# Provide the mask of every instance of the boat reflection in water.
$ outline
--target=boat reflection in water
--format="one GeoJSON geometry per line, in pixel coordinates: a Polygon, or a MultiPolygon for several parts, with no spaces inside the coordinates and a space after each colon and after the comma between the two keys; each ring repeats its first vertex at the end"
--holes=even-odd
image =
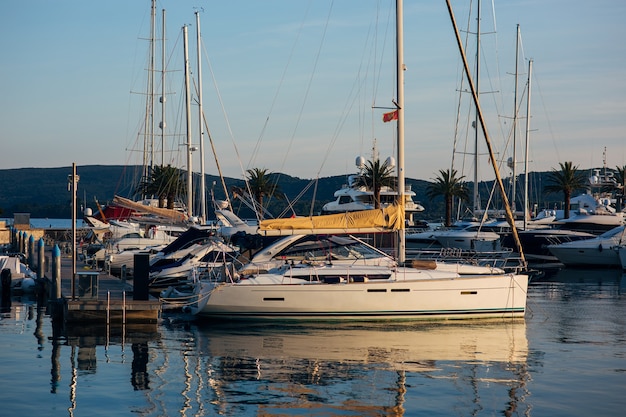
{"type": "MultiPolygon", "coordinates": [[[[322,324],[307,326],[256,324],[252,326],[214,325],[193,326],[191,330],[195,334],[184,357],[185,380],[182,386],[171,383],[175,379],[165,367],[157,372],[163,385],[152,390],[183,395],[178,401],[170,397],[168,413],[179,411],[170,408],[177,402],[190,413],[194,410],[226,415],[299,415],[303,414],[328,415],[414,415],[416,411],[457,411],[466,416],[471,409],[482,410],[498,404],[496,411],[507,414],[516,409],[525,408],[528,346],[525,321],[469,324],[409,324],[367,323],[358,325],[322,324]],[[449,400],[437,399],[437,392],[445,392],[448,399],[451,390],[458,392],[458,404],[452,405],[449,400]]],[[[163,395],[151,391],[150,396],[163,399],[163,395]]]]}
{"type": "Polygon", "coordinates": [[[137,416],[192,415],[360,415],[521,415],[530,412],[529,362],[540,368],[541,359],[535,353],[530,360],[525,320],[402,323],[386,322],[333,323],[329,322],[301,325],[283,323],[195,323],[175,314],[165,316],[159,325],[74,326],[63,329],[53,329],[44,309],[14,300],[10,312],[2,315],[0,322],[1,346],[17,346],[2,363],[9,373],[22,373],[30,378],[15,378],[3,386],[3,396],[10,399],[28,391],[30,401],[9,402],[5,407],[8,415],[34,415],[45,406],[60,415],[82,415],[86,413],[93,416],[124,415],[130,410],[137,416]],[[33,351],[37,352],[37,359],[33,361],[33,351]]]}

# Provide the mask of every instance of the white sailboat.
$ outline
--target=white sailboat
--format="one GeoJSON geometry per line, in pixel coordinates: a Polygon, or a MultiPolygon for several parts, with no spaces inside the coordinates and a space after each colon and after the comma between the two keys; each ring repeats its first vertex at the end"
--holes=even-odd
{"type": "MultiPolygon", "coordinates": [[[[528,276],[524,274],[495,274],[463,275],[454,272],[404,266],[404,206],[396,204],[383,209],[305,218],[268,220],[260,222],[259,229],[260,234],[288,235],[312,233],[326,233],[345,234],[352,228],[388,230],[398,230],[399,250],[397,260],[390,265],[368,265],[328,261],[314,262],[288,262],[268,270],[248,270],[222,276],[218,279],[200,281],[196,284],[193,303],[187,308],[195,315],[209,318],[251,320],[384,320],[508,318],[524,317],[528,276]]],[[[404,193],[404,146],[402,23],[402,0],[396,0],[397,21],[398,143],[398,196],[404,193]]]]}

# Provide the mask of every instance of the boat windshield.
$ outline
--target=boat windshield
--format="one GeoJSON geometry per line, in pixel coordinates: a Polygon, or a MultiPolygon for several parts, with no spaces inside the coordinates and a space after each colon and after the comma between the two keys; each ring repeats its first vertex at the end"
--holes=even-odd
{"type": "Polygon", "coordinates": [[[275,258],[281,258],[287,260],[316,260],[320,261],[327,260],[348,260],[371,259],[380,258],[384,255],[371,248],[355,239],[336,236],[312,236],[305,241],[301,241],[281,251],[275,258]]]}
{"type": "Polygon", "coordinates": [[[597,238],[610,238],[622,233],[623,233],[626,226],[622,225],[614,228],[604,233],[597,238]]]}

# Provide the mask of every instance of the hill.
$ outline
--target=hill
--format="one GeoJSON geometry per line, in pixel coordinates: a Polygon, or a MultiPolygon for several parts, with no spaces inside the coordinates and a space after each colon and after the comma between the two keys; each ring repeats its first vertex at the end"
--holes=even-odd
{"type": "MultiPolygon", "coordinates": [[[[32,218],[71,218],[71,194],[68,187],[68,176],[72,171],[71,166],[57,168],[28,168],[0,170],[0,217],[13,217],[13,213],[30,213],[32,218]]],[[[79,207],[88,207],[96,211],[96,200],[103,206],[116,195],[131,197],[140,176],[140,166],[102,165],[77,166],[79,178],[77,197],[79,207]]],[[[346,176],[337,176],[320,178],[315,186],[310,179],[303,179],[283,174],[279,174],[279,186],[293,205],[293,210],[299,215],[319,212],[322,205],[333,199],[333,193],[346,183],[346,176]]],[[[426,196],[427,181],[407,178],[406,182],[416,194],[416,199],[427,209],[420,217],[424,219],[440,219],[444,211],[443,199],[429,200],[426,196]]],[[[530,173],[529,187],[531,199],[539,208],[561,206],[562,195],[544,195],[542,191],[547,173],[530,173]]],[[[225,199],[224,192],[218,176],[207,175],[206,181],[207,187],[214,190],[215,199],[225,199]]],[[[286,209],[286,202],[274,200],[270,206],[270,212],[278,215],[286,209]]],[[[480,183],[481,201],[487,201],[493,182],[480,183]]],[[[235,205],[235,210],[242,218],[254,217],[251,211],[239,203],[235,205]]],[[[243,180],[226,177],[225,182],[228,189],[234,186],[243,186],[243,180]]],[[[500,198],[494,198],[494,207],[501,207],[500,198]]],[[[518,188],[518,194],[524,189],[522,184],[518,188]]],[[[208,218],[213,218],[211,211],[208,218]]]]}
{"type": "MultiPolygon", "coordinates": [[[[54,168],[25,168],[0,170],[0,216],[5,217],[13,217],[14,213],[30,213],[32,218],[71,218],[71,193],[68,186],[68,175],[71,175],[72,167],[54,168]]],[[[77,166],[78,179],[77,204],[81,207],[88,207],[97,211],[96,200],[103,206],[111,201],[115,195],[130,197],[140,177],[140,166],[105,165],[77,166]]],[[[287,196],[297,214],[317,213],[325,203],[333,199],[334,192],[346,183],[346,176],[337,176],[320,178],[315,186],[310,179],[303,179],[283,174],[278,174],[280,188],[287,196]],[[315,197],[315,202],[311,209],[311,202],[315,197]],[[302,193],[301,197],[296,202],[296,197],[302,193]]],[[[216,199],[224,199],[225,195],[218,176],[207,175],[206,180],[207,187],[212,188],[216,199]]],[[[420,195],[424,194],[427,182],[418,180],[407,179],[407,183],[420,195]]],[[[277,214],[286,209],[286,202],[271,202],[270,211],[277,214]]],[[[243,180],[225,177],[226,188],[230,190],[232,186],[243,186],[243,180]]],[[[254,217],[252,212],[240,204],[235,204],[235,208],[244,217],[254,217]]]]}

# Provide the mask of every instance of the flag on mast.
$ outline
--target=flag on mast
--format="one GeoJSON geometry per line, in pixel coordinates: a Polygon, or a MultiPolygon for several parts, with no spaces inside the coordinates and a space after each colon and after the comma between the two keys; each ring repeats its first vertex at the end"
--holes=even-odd
{"type": "Polygon", "coordinates": [[[396,110],[386,113],[384,113],[382,119],[384,123],[389,122],[393,120],[397,120],[398,118],[398,111],[396,108],[396,110]]]}

